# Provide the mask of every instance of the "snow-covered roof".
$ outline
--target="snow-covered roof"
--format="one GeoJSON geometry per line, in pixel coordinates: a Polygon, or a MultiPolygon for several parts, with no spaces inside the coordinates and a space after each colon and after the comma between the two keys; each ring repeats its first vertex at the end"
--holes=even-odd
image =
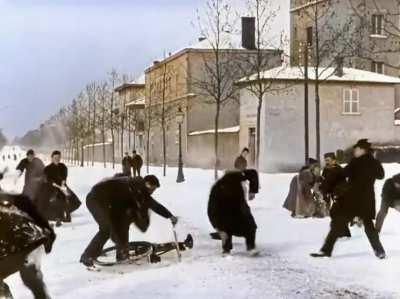
{"type": "Polygon", "coordinates": [[[400,110],[400,108],[396,108],[394,111],[394,113],[398,113],[400,110]]]}
{"type": "Polygon", "coordinates": [[[396,126],[400,126],[400,120],[396,119],[394,122],[394,123],[396,126]]]}
{"type": "MultiPolygon", "coordinates": [[[[344,76],[336,76],[334,67],[324,68],[319,68],[320,80],[328,81],[349,82],[381,83],[392,84],[400,84],[400,78],[385,75],[367,71],[351,68],[343,68],[344,76]]],[[[292,67],[283,66],[275,68],[263,72],[261,75],[261,80],[304,80],[304,68],[298,67],[299,66],[292,67]]],[[[258,80],[257,79],[257,74],[253,74],[253,75],[240,79],[238,83],[244,83],[258,80]]],[[[315,80],[315,68],[309,66],[308,71],[308,76],[310,80],[315,80]]]]}
{"type": "MultiPolygon", "coordinates": [[[[235,127],[231,127],[220,129],[218,129],[218,133],[236,133],[240,131],[240,127],[238,126],[233,126],[235,127]]],[[[189,133],[189,136],[193,136],[207,134],[214,134],[215,130],[213,129],[209,129],[211,130],[197,131],[196,131],[189,133]]]]}
{"type": "Polygon", "coordinates": [[[104,146],[111,145],[111,144],[110,142],[106,142],[104,143],[100,143],[90,144],[84,145],[84,148],[88,148],[100,146],[106,145],[104,146]]]}
{"type": "Polygon", "coordinates": [[[145,105],[145,98],[143,97],[141,98],[139,98],[127,103],[126,105],[127,107],[135,105],[145,105]]]}

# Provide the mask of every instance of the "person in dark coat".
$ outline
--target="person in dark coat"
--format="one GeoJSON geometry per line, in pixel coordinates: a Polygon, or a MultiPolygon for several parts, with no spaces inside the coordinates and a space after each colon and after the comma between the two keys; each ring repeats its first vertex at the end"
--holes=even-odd
{"type": "Polygon", "coordinates": [[[54,151],[51,156],[53,162],[44,168],[44,176],[45,180],[35,201],[39,209],[45,216],[49,220],[56,221],[56,225],[59,226],[64,222],[71,222],[71,213],[80,207],[81,203],[77,196],[75,194],[67,185],[68,170],[65,164],[61,163],[61,153],[58,151],[54,151]]]}
{"type": "Polygon", "coordinates": [[[382,195],[381,206],[377,216],[376,223],[375,225],[378,232],[380,232],[382,228],[383,224],[388,212],[389,208],[392,208],[400,212],[400,174],[398,174],[388,179],[385,183],[382,190],[382,195]]]}
{"type": "Polygon", "coordinates": [[[249,149],[248,148],[244,148],[241,153],[235,160],[234,164],[234,168],[237,170],[242,171],[246,169],[247,169],[247,159],[246,159],[249,153],[249,149]]]}
{"type": "Polygon", "coordinates": [[[125,155],[122,160],[122,173],[126,176],[132,176],[131,167],[132,169],[132,158],[130,157],[128,152],[126,152],[125,155]]]}
{"type": "Polygon", "coordinates": [[[16,169],[19,173],[20,177],[25,171],[25,182],[22,193],[26,195],[33,200],[36,198],[36,195],[43,181],[43,176],[45,167],[43,163],[40,159],[35,156],[35,152],[31,149],[27,151],[26,158],[22,159],[17,166],[16,169]]]}
{"type": "MultiPolygon", "coordinates": [[[[335,153],[332,152],[324,154],[325,166],[322,173],[320,185],[320,189],[326,202],[328,207],[330,208],[332,204],[340,195],[340,191],[343,185],[347,184],[344,169],[337,162],[335,153]]],[[[340,237],[351,237],[351,233],[347,225],[346,228],[343,232],[340,237]]]]}
{"type": "Polygon", "coordinates": [[[348,179],[347,187],[343,194],[335,203],[331,211],[332,218],[330,231],[320,252],[311,254],[314,257],[330,257],[332,253],[335,243],[347,225],[354,217],[358,217],[363,220],[365,231],[376,256],[381,259],[386,257],[384,249],[380,241],[378,233],[374,226],[373,221],[375,217],[375,197],[374,186],[376,179],[384,179],[384,170],[380,162],[374,158],[372,154],[371,145],[367,139],[360,139],[354,147],[353,158],[348,165],[344,168],[345,175],[348,179]]]}
{"type": "Polygon", "coordinates": [[[132,157],[132,161],[133,175],[134,177],[139,176],[140,178],[141,174],[141,169],[143,165],[143,160],[141,156],[134,150],[132,153],[133,153],[132,157]]]}
{"type": "Polygon", "coordinates": [[[170,219],[174,226],[177,222],[177,218],[170,211],[153,199],[151,195],[160,185],[158,179],[153,175],[149,175],[144,178],[138,177],[137,178],[123,177],[119,176],[104,180],[94,186],[87,196],[86,203],[88,208],[99,227],[99,231],[93,238],[85,250],[81,257],[80,262],[87,266],[93,266],[94,260],[100,255],[107,240],[110,239],[117,245],[117,260],[122,261],[128,258],[129,228],[132,222],[143,232],[147,231],[150,223],[149,210],[152,210],[164,218],[170,219]]]}
{"type": "Polygon", "coordinates": [[[215,183],[212,188],[210,193],[208,205],[208,215],[210,222],[220,235],[222,242],[223,255],[229,254],[232,248],[232,236],[236,236],[245,237],[247,249],[252,256],[258,254],[255,243],[257,226],[249,206],[246,201],[242,182],[249,181],[249,199],[252,200],[259,189],[259,185],[258,174],[256,170],[245,170],[243,171],[236,171],[228,172],[215,183]]]}
{"type": "Polygon", "coordinates": [[[50,254],[56,235],[45,218],[39,213],[29,197],[23,195],[0,193],[0,292],[0,298],[12,298],[9,288],[4,281],[7,277],[17,272],[19,272],[23,282],[32,292],[35,299],[45,299],[50,298],[47,293],[45,284],[42,279],[42,275],[38,258],[32,259],[29,256],[35,251],[37,256],[40,247],[44,246],[45,252],[50,254]]]}

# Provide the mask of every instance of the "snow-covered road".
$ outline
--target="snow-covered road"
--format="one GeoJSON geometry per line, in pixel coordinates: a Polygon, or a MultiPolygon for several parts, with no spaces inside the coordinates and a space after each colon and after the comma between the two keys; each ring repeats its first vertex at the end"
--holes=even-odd
{"type": "MultiPolygon", "coordinates": [[[[311,259],[309,253],[319,249],[329,227],[329,219],[292,219],[281,206],[288,190],[291,174],[261,175],[261,192],[251,204],[258,226],[257,243],[262,253],[257,259],[246,256],[243,240],[235,239],[233,257],[222,259],[219,241],[210,240],[208,234],[212,230],[206,215],[208,194],[212,181],[212,171],[195,169],[185,169],[186,183],[176,185],[176,169],[168,168],[168,177],[162,178],[160,168],[152,168],[151,172],[161,179],[161,187],[153,196],[180,217],[178,232],[181,240],[190,232],[194,235],[195,245],[193,251],[183,252],[183,263],[178,263],[174,253],[168,256],[159,264],[148,265],[146,261],[139,265],[121,266],[99,272],[90,272],[77,262],[81,253],[96,230],[96,225],[84,205],[73,217],[73,223],[56,229],[57,238],[53,252],[44,258],[43,267],[46,282],[53,298],[100,298],[104,299],[161,298],[185,299],[218,298],[357,298],[400,298],[400,215],[390,211],[383,229],[382,240],[389,258],[383,261],[375,258],[362,229],[352,228],[353,239],[339,241],[332,259],[311,259]]],[[[69,185],[83,200],[92,185],[104,177],[112,175],[115,171],[97,166],[81,168],[70,166],[69,185]]],[[[145,236],[132,227],[131,239],[161,242],[173,240],[170,222],[153,214],[151,227],[145,236]]],[[[6,279],[17,299],[30,298],[28,291],[24,289],[18,275],[6,279]]],[[[13,174],[9,172],[2,184],[3,189],[17,191],[22,189],[22,178],[14,187],[13,174]]],[[[400,171],[400,164],[385,165],[387,177],[400,171]]],[[[377,184],[377,195],[382,187],[383,181],[377,184]]],[[[9,162],[10,169],[15,167],[15,162],[9,162]]],[[[0,170],[4,166],[0,161],[0,170]]]]}

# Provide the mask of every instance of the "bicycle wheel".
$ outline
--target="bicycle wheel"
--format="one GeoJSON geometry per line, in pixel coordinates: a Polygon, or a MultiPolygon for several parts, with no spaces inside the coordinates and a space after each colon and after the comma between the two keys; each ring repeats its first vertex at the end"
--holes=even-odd
{"type": "MultiPolygon", "coordinates": [[[[153,245],[148,242],[144,242],[138,241],[140,242],[129,242],[129,257],[128,262],[134,262],[143,258],[150,256],[153,252],[153,245]]],[[[103,250],[101,255],[95,260],[95,263],[102,266],[112,266],[118,264],[118,262],[116,259],[116,246],[111,246],[103,250]]]]}

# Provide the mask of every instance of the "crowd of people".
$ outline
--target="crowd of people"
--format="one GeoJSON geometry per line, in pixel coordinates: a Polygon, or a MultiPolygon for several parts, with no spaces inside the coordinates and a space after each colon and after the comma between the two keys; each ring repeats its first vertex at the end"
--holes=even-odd
{"type": "MultiPolygon", "coordinates": [[[[310,255],[316,258],[331,256],[337,239],[343,237],[351,237],[349,226],[357,220],[364,226],[365,232],[376,256],[381,259],[387,256],[380,241],[379,234],[390,207],[400,211],[400,174],[394,176],[386,181],[383,188],[381,207],[376,220],[374,184],[376,180],[385,178],[384,170],[380,162],[374,158],[371,144],[365,138],[354,144],[352,160],[344,167],[339,164],[334,153],[325,153],[323,170],[317,160],[312,159],[295,175],[290,183],[289,192],[283,206],[291,212],[293,218],[324,217],[331,216],[330,229],[323,245],[319,251],[310,255]]],[[[19,271],[24,282],[32,291],[36,298],[49,298],[42,277],[39,263],[27,263],[23,262],[34,252],[43,247],[48,254],[56,237],[51,221],[57,226],[71,221],[71,214],[78,209],[81,203],[79,199],[67,185],[68,169],[61,161],[61,153],[55,150],[51,155],[51,163],[46,166],[35,154],[34,150],[29,150],[26,157],[17,165],[18,178],[25,172],[25,183],[21,195],[0,193],[0,249],[0,294],[10,292],[2,280],[11,274],[19,271]],[[20,238],[25,234],[9,234],[15,225],[29,233],[30,239],[20,238]],[[10,209],[19,210],[15,217],[11,217],[10,209]]],[[[162,217],[170,220],[173,226],[177,224],[179,218],[153,198],[153,192],[161,186],[157,177],[153,175],[141,176],[142,158],[134,150],[132,157],[126,152],[122,162],[122,172],[100,181],[92,187],[86,198],[86,205],[98,227],[98,231],[88,244],[80,258],[80,262],[87,267],[93,267],[96,259],[102,254],[104,245],[110,238],[116,245],[116,260],[120,264],[129,259],[129,230],[132,223],[141,231],[145,233],[150,225],[149,211],[153,211],[162,217]]],[[[207,213],[209,220],[215,231],[210,235],[214,239],[221,240],[222,254],[229,255],[233,247],[232,236],[244,237],[249,256],[259,255],[256,244],[257,225],[248,202],[254,199],[259,190],[259,176],[256,170],[248,168],[249,149],[244,148],[235,161],[232,170],[227,170],[224,175],[215,182],[210,190],[207,213]]]]}

